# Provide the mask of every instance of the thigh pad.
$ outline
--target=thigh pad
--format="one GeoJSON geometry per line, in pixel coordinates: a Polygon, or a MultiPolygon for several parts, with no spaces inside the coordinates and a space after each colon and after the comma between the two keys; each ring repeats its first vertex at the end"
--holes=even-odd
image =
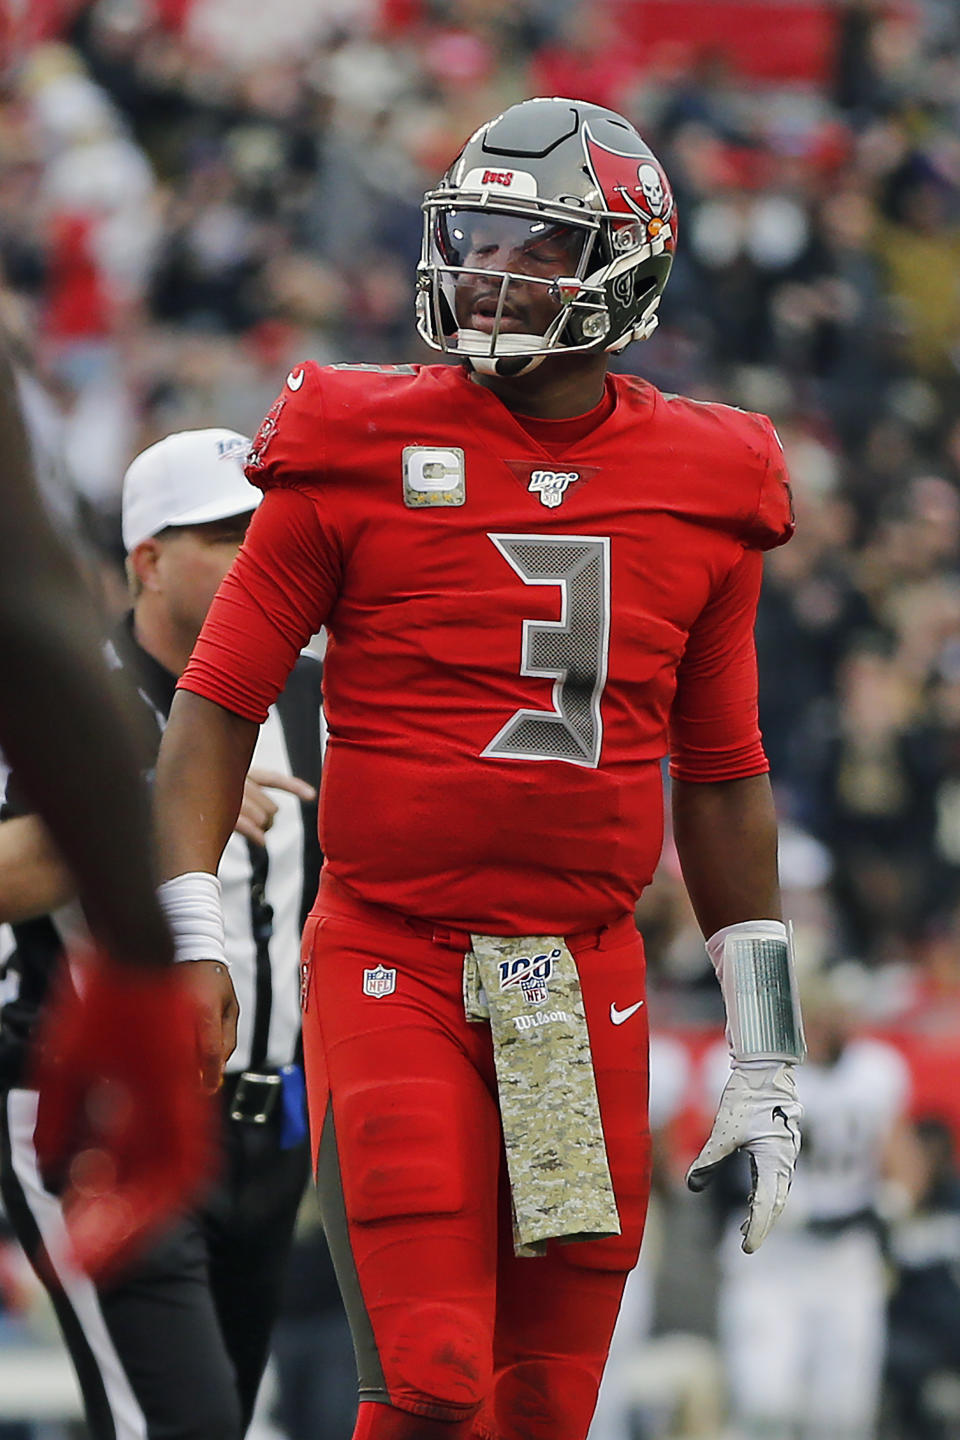
{"type": "Polygon", "coordinates": [[[417,1078],[390,1083],[389,1087],[373,1083],[349,1089],[334,1105],[346,1210],[350,1222],[362,1224],[409,1216],[454,1214],[464,1209],[468,1193],[467,1146],[459,1114],[456,1089],[449,1082],[417,1078]]]}

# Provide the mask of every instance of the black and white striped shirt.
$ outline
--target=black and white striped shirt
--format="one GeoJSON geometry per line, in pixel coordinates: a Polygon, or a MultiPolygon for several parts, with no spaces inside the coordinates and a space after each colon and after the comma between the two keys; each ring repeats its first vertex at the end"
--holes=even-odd
{"type": "MultiPolygon", "coordinates": [[[[321,856],[317,836],[316,802],[306,802],[277,789],[270,793],[278,808],[264,848],[233,833],[225,849],[220,869],[227,955],[240,1007],[237,1047],[227,1066],[228,1073],[276,1070],[295,1059],[299,1038],[299,949],[301,928],[315,897],[321,856]]],[[[79,908],[73,903],[52,915],[14,926],[15,948],[7,963],[19,976],[18,995],[4,1005],[0,1022],[0,1087],[22,1084],[32,1033],[52,975],[66,944],[83,932],[79,908]]],[[[322,754],[321,663],[312,656],[302,655],[290,675],[286,687],[261,728],[251,765],[301,777],[318,789],[322,754]]],[[[107,661],[129,678],[159,745],[175,692],[176,678],[140,646],[133,635],[132,616],[127,616],[106,645],[107,661]]],[[[13,775],[9,781],[3,818],[28,812],[13,775]]]]}

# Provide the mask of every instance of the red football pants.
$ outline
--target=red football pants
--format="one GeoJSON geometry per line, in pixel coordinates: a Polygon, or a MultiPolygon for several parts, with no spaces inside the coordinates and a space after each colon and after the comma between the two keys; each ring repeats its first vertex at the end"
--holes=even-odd
{"type": "Polygon", "coordinates": [[[587,1432],[627,1272],[636,1264],[648,1199],[650,1160],[647,1102],[648,1029],[645,1004],[621,1019],[644,995],[643,947],[631,919],[567,940],[578,961],[608,1155],[622,1228],[621,1236],[594,1242],[551,1246],[543,1259],[515,1258],[489,1026],[465,1021],[462,993],[463,956],[471,943],[467,933],[423,924],[356,901],[327,878],[305,930],[304,1048],[313,1142],[324,1221],[357,1349],[361,1405],[355,1440],[415,1440],[444,1431],[453,1440],[582,1440],[587,1432]],[[417,1424],[416,1416],[446,1424],[417,1424]]]}

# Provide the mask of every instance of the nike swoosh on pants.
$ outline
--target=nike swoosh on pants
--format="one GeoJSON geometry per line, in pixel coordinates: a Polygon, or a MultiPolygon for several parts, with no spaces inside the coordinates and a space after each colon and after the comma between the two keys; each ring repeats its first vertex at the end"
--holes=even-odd
{"type": "Polygon", "coordinates": [[[611,1022],[615,1025],[621,1025],[627,1020],[643,1006],[645,1001],[641,1000],[622,1010],[618,1010],[615,1004],[611,1002],[610,1011],[610,1016],[611,1022]]]}

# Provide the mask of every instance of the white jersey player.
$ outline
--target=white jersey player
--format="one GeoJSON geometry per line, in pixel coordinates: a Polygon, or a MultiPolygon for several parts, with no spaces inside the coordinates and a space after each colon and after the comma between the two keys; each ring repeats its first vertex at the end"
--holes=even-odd
{"type": "MultiPolygon", "coordinates": [[[[884,1352],[886,1287],[877,1208],[885,1178],[894,1175],[909,1187],[914,1157],[912,1132],[905,1118],[910,1096],[909,1068],[898,1051],[884,1042],[852,1035],[849,1014],[825,981],[804,1005],[809,1057],[797,1074],[798,1092],[805,1111],[804,1138],[789,1204],[781,1224],[759,1253],[747,1257],[740,1250],[739,1222],[733,1219],[722,1243],[719,1327],[737,1436],[769,1440],[870,1440],[874,1436],[884,1352]]],[[[707,1055],[705,1074],[712,1094],[721,1087],[728,1061],[725,1045],[707,1055]]]]}

